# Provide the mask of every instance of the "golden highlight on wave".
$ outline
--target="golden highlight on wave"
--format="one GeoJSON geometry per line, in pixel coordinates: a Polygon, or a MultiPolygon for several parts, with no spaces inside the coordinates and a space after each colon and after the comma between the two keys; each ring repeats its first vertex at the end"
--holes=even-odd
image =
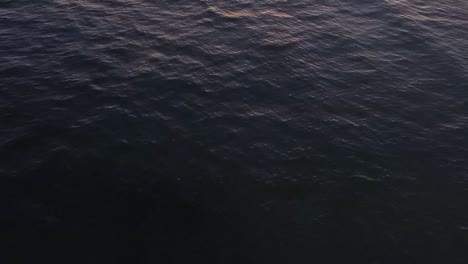
{"type": "Polygon", "coordinates": [[[229,11],[223,10],[215,7],[209,6],[208,10],[220,16],[228,18],[237,18],[250,17],[269,16],[277,17],[282,18],[292,18],[292,16],[286,13],[274,10],[268,9],[270,10],[255,11],[251,10],[233,11],[229,11]]]}

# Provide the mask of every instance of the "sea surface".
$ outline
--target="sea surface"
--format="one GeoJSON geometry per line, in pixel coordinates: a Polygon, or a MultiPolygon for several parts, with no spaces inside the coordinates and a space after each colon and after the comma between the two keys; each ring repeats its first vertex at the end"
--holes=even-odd
{"type": "Polygon", "coordinates": [[[463,0],[257,0],[0,0],[0,234],[2,263],[132,264],[167,263],[265,263],[274,264],[347,263],[371,264],[468,263],[468,2],[463,0]]]}

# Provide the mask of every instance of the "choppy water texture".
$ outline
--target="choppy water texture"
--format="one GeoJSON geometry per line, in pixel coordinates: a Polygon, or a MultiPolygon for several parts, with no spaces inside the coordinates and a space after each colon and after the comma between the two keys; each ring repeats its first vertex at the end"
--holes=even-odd
{"type": "Polygon", "coordinates": [[[202,1],[136,0],[1,0],[0,7],[0,145],[1,237],[8,246],[2,247],[4,263],[180,263],[468,263],[468,90],[468,3],[461,0],[417,0],[337,1],[333,0],[265,1],[242,0],[202,1]]]}

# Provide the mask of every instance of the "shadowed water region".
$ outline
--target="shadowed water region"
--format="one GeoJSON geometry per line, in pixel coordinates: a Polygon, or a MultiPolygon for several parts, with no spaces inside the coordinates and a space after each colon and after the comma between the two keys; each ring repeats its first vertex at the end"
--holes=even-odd
{"type": "Polygon", "coordinates": [[[468,90],[468,3],[458,0],[405,0],[351,1],[314,0],[282,1],[225,0],[219,1],[117,0],[0,0],[0,213],[2,263],[342,263],[467,263],[468,259],[468,90]]]}

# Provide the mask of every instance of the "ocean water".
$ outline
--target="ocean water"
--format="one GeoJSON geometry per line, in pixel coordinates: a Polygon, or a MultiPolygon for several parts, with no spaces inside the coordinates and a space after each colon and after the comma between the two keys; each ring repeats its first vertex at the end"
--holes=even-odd
{"type": "Polygon", "coordinates": [[[400,263],[468,263],[468,2],[460,0],[344,0],[267,0],[204,0],[184,1],[150,0],[0,0],[0,227],[4,263],[305,263],[354,263],[367,264],[400,263]]]}

